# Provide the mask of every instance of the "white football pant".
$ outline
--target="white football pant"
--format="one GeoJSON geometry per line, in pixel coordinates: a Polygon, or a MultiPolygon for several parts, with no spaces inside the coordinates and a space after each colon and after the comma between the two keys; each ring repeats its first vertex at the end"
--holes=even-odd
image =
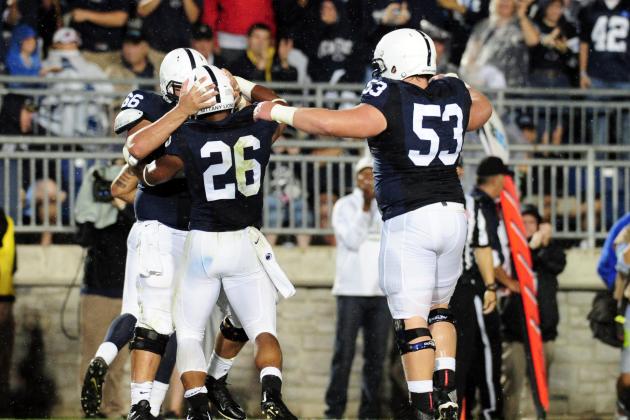
{"type": "Polygon", "coordinates": [[[139,313],[137,326],[150,329],[164,335],[170,335],[173,331],[173,325],[171,313],[173,291],[176,277],[181,267],[185,242],[188,231],[173,229],[157,221],[139,221],[134,224],[128,242],[128,256],[126,272],[127,293],[131,294],[132,283],[136,288],[139,313]]]}
{"type": "Polygon", "coordinates": [[[262,333],[268,333],[276,336],[276,309],[277,291],[259,261],[246,230],[227,232],[208,232],[193,230],[189,234],[186,244],[185,261],[182,275],[178,279],[174,300],[173,316],[177,332],[178,345],[177,356],[177,367],[180,372],[195,371],[206,371],[207,366],[202,345],[206,323],[217,300],[222,286],[232,309],[249,338],[253,340],[262,333]]]}
{"type": "Polygon", "coordinates": [[[139,225],[137,221],[132,227],[127,238],[127,251],[125,267],[125,274],[123,290],[121,314],[132,314],[137,320],[139,317],[140,309],[139,309],[137,289],[138,265],[138,253],[137,251],[139,231],[139,225]]]}
{"type": "Polygon", "coordinates": [[[462,271],[463,250],[467,233],[467,223],[463,204],[449,202],[432,204],[392,218],[383,223],[379,263],[380,285],[387,298],[392,317],[396,319],[408,319],[417,315],[426,320],[432,306],[449,302],[462,271]]]}

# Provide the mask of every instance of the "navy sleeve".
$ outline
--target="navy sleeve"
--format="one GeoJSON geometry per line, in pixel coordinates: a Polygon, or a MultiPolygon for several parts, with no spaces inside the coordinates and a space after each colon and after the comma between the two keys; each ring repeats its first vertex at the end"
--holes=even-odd
{"type": "Polygon", "coordinates": [[[170,137],[165,144],[165,154],[179,156],[182,160],[184,159],[183,155],[186,145],[186,141],[184,137],[180,134],[180,130],[176,130],[170,137]]]}
{"type": "Polygon", "coordinates": [[[135,90],[130,93],[127,96],[121,104],[121,110],[130,109],[136,109],[142,111],[146,119],[152,122],[160,118],[163,113],[160,101],[163,101],[160,97],[152,93],[141,90],[135,90]]]}
{"type": "Polygon", "coordinates": [[[385,115],[385,108],[390,91],[394,86],[388,83],[386,79],[372,79],[367,84],[361,95],[361,103],[365,103],[375,107],[385,115]]]}
{"type": "Polygon", "coordinates": [[[107,10],[110,11],[123,11],[128,13],[130,9],[131,9],[129,0],[109,0],[107,3],[107,10]]]}
{"type": "Polygon", "coordinates": [[[591,41],[591,35],[592,29],[591,20],[589,14],[589,6],[581,8],[579,12],[577,21],[578,23],[578,32],[579,38],[581,42],[590,43],[591,41]]]}

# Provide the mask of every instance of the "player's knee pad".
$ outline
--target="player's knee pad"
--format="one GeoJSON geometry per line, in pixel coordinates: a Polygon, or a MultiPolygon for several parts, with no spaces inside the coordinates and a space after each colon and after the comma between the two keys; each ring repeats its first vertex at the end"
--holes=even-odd
{"type": "Polygon", "coordinates": [[[451,310],[448,308],[435,308],[430,311],[428,317],[428,325],[432,325],[439,322],[448,322],[455,325],[456,323],[451,310]]]}
{"type": "Polygon", "coordinates": [[[160,334],[153,330],[141,327],[136,327],[134,333],[134,337],[130,345],[130,349],[142,350],[157,354],[161,356],[164,354],[169,339],[169,335],[160,334]]]}
{"type": "Polygon", "coordinates": [[[405,329],[404,319],[394,319],[394,327],[397,345],[399,349],[400,354],[403,355],[407,353],[412,352],[429,349],[434,351],[436,348],[435,343],[428,328],[419,328],[405,329]],[[424,336],[432,337],[428,340],[426,340],[415,343],[411,343],[411,341],[424,336]]]}
{"type": "Polygon", "coordinates": [[[222,334],[226,339],[237,342],[246,342],[250,340],[243,328],[239,328],[235,326],[228,316],[226,316],[223,321],[220,325],[220,330],[222,334]]]}

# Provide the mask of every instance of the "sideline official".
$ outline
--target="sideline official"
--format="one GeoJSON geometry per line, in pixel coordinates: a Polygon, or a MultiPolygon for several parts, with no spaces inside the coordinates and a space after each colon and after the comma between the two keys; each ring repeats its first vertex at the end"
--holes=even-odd
{"type": "Polygon", "coordinates": [[[501,339],[492,335],[499,334],[500,322],[498,314],[495,310],[497,284],[495,280],[495,267],[501,264],[503,260],[500,240],[498,235],[499,219],[496,202],[500,195],[504,185],[504,177],[511,172],[498,157],[488,157],[481,161],[477,169],[477,182],[470,196],[466,196],[468,217],[468,232],[464,255],[464,271],[459,280],[451,301],[451,308],[457,323],[457,334],[456,378],[459,407],[466,410],[466,418],[471,418],[470,413],[474,404],[475,389],[479,387],[481,400],[480,402],[484,418],[502,418],[502,400],[500,384],[501,339]]]}

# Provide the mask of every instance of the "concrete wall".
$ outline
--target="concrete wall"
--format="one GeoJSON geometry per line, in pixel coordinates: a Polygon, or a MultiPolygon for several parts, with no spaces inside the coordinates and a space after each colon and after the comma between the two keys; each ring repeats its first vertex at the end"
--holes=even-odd
{"type": "MultiPolygon", "coordinates": [[[[289,404],[300,417],[320,417],[324,410],[323,400],[328,378],[335,323],[335,301],[329,291],[334,272],[334,249],[321,247],[305,250],[278,248],[278,258],[298,287],[297,296],[280,303],[278,309],[278,329],[285,357],[284,382],[284,394],[289,404]]],[[[593,340],[585,318],[594,294],[593,289],[602,287],[594,272],[598,255],[595,251],[574,250],[569,253],[569,263],[561,278],[562,291],[559,296],[561,320],[560,335],[557,341],[555,363],[551,370],[551,412],[557,414],[572,414],[579,418],[592,419],[613,411],[614,403],[614,383],[618,367],[619,351],[593,340]]],[[[18,299],[15,308],[18,330],[13,365],[17,364],[24,353],[25,341],[23,324],[36,316],[44,327],[48,369],[57,382],[60,398],[54,414],[58,416],[79,416],[78,359],[78,342],[68,339],[62,334],[60,324],[60,310],[69,285],[80,268],[81,248],[70,246],[55,246],[47,248],[24,246],[18,248],[19,268],[16,278],[18,299]]],[[[234,391],[252,414],[258,413],[259,393],[256,374],[252,361],[252,346],[248,344],[230,374],[230,382],[234,391]]],[[[362,347],[359,342],[352,375],[347,415],[353,418],[357,410],[362,347]]],[[[78,290],[73,287],[65,313],[65,324],[72,334],[77,332],[78,290]]]]}

